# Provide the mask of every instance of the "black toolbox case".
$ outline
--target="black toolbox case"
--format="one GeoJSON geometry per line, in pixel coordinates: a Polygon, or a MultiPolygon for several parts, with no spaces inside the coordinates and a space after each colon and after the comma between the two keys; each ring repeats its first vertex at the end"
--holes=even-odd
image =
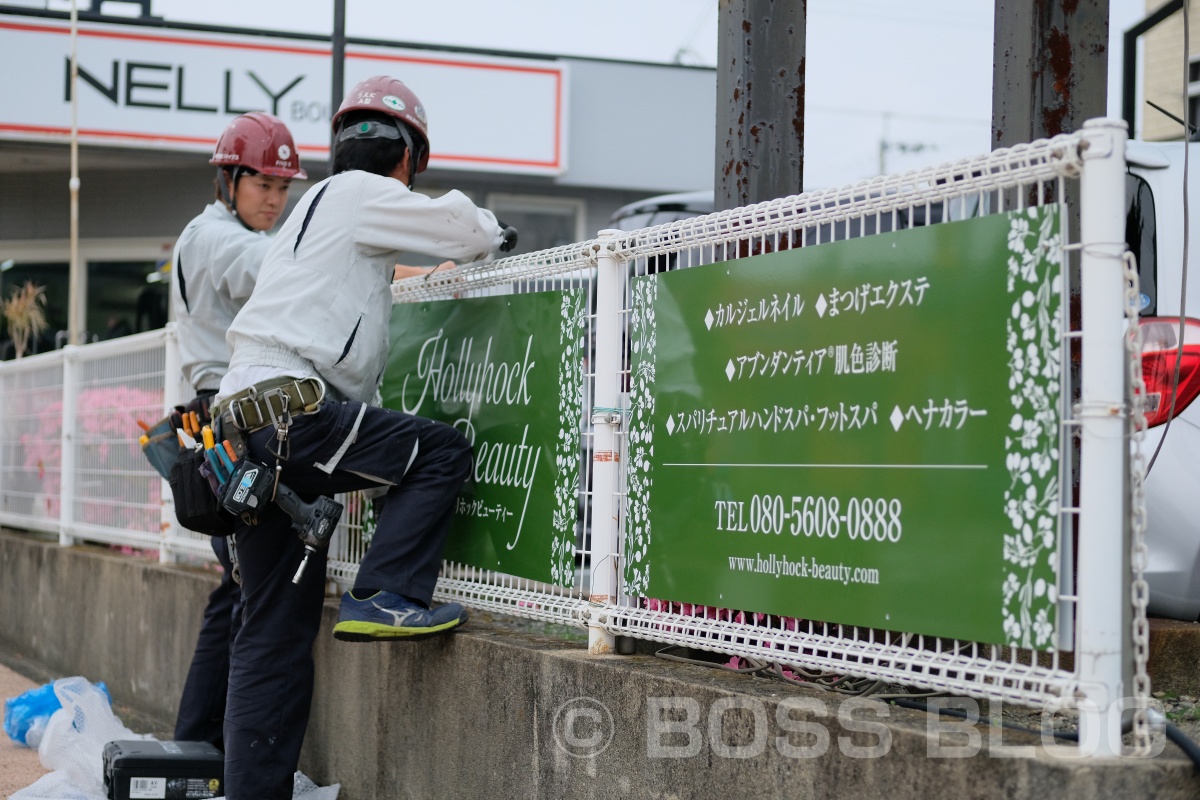
{"type": "Polygon", "coordinates": [[[107,743],[103,750],[103,766],[104,786],[108,800],[202,800],[223,796],[223,756],[217,748],[207,742],[139,740],[120,740],[107,743]]]}

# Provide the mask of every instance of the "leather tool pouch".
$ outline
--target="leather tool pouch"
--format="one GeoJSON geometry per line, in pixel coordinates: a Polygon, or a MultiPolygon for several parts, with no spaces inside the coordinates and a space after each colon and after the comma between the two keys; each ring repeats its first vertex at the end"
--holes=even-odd
{"type": "Polygon", "coordinates": [[[205,459],[203,450],[184,449],[170,471],[169,482],[174,500],[176,516],[182,526],[193,531],[214,536],[224,537],[233,534],[238,519],[222,507],[214,488],[215,480],[205,459]]]}

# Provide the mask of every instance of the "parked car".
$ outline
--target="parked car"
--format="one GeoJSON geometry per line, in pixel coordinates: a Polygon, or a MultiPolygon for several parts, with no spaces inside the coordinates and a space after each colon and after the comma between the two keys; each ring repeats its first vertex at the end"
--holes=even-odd
{"type": "MultiPolygon", "coordinates": [[[[1137,259],[1140,282],[1140,322],[1143,334],[1142,368],[1146,385],[1147,429],[1140,449],[1148,464],[1154,459],[1145,483],[1149,561],[1145,577],[1150,587],[1149,610],[1150,615],[1192,621],[1200,619],[1200,404],[1193,403],[1200,391],[1200,275],[1188,284],[1186,308],[1182,300],[1184,263],[1183,242],[1183,143],[1156,143],[1129,141],[1127,149],[1128,171],[1124,238],[1137,259]],[[1180,369],[1171,425],[1171,388],[1177,361],[1180,369]],[[1184,313],[1183,346],[1179,347],[1179,319],[1184,313]]],[[[628,230],[675,221],[712,212],[714,198],[710,191],[657,196],[629,204],[614,212],[610,227],[628,230]]],[[[1187,195],[1195,212],[1188,223],[1192,234],[1200,234],[1200,188],[1193,183],[1187,195]]],[[[1200,235],[1192,235],[1187,265],[1200,262],[1200,235]]],[[[1200,143],[1190,144],[1193,168],[1200,171],[1200,143]]],[[[926,224],[922,218],[898,219],[899,228],[926,224]]],[[[942,209],[935,204],[929,210],[931,222],[940,220],[942,209]]],[[[837,231],[836,239],[845,238],[845,231],[837,231]]],[[[862,235],[856,229],[849,236],[862,235]]]]}
{"type": "Polygon", "coordinates": [[[611,218],[611,228],[627,231],[664,224],[675,221],[710,213],[714,210],[714,196],[712,191],[697,191],[656,196],[625,205],[614,212],[611,218]]]}
{"type": "MultiPolygon", "coordinates": [[[[1148,427],[1141,449],[1148,463],[1162,443],[1145,481],[1149,562],[1146,577],[1150,587],[1150,614],[1190,621],[1200,618],[1200,404],[1193,403],[1200,389],[1200,287],[1194,279],[1187,284],[1186,305],[1182,291],[1184,283],[1183,143],[1128,142],[1127,214],[1126,240],[1138,260],[1140,284],[1140,318],[1143,336],[1142,364],[1147,393],[1146,410],[1148,427]],[[1180,371],[1171,424],[1167,426],[1171,408],[1171,388],[1177,361],[1180,371]],[[1179,347],[1179,318],[1185,311],[1183,345],[1179,347]]],[[[1200,210],[1200,186],[1188,186],[1189,205],[1200,210]]],[[[1200,144],[1190,144],[1189,160],[1200,166],[1200,144]]],[[[1189,219],[1190,238],[1199,245],[1197,216],[1189,219]]],[[[1187,270],[1200,261],[1196,248],[1189,248],[1187,270]]]]}

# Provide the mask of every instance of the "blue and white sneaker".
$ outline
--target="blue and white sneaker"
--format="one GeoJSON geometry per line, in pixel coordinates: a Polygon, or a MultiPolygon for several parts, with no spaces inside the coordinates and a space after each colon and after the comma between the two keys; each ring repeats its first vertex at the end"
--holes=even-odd
{"type": "Polygon", "coordinates": [[[431,609],[425,608],[400,595],[381,590],[366,598],[358,599],[351,590],[342,596],[338,623],[334,627],[333,636],[342,641],[416,640],[426,638],[456,628],[467,621],[467,613],[460,604],[450,603],[431,609]]]}

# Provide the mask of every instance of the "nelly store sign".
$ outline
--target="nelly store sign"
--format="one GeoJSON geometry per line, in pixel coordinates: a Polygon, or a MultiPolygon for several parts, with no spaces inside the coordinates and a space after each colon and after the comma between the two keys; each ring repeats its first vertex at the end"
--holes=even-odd
{"type": "MultiPolygon", "coordinates": [[[[326,158],[329,144],[331,49],[327,43],[308,40],[146,27],[129,24],[89,22],[78,24],[78,123],[80,142],[210,152],[221,131],[235,115],[255,110],[275,113],[290,127],[302,156],[326,158]]],[[[561,174],[566,168],[564,145],[566,66],[550,60],[517,59],[351,44],[346,47],[345,88],[373,75],[384,74],[402,79],[421,99],[430,121],[432,167],[547,175],[561,174]],[[521,108],[521,125],[480,125],[480,120],[510,119],[514,107],[521,108]]],[[[70,27],[60,20],[0,15],[0,49],[10,65],[20,65],[20,79],[0,81],[0,137],[62,142],[70,134],[70,27]]]]}
{"type": "Polygon", "coordinates": [[[572,584],[578,514],[585,302],[583,290],[395,304],[391,322],[392,343],[382,389],[384,406],[451,424],[472,442],[474,457],[472,477],[457,500],[445,558],[450,561],[563,586],[572,584]]]}
{"type": "Polygon", "coordinates": [[[1063,377],[1060,220],[1051,206],[763,255],[634,279],[632,326],[630,469],[625,578],[633,595],[837,623],[1042,649],[1056,646],[1060,528],[1060,407],[1063,377]]]}

